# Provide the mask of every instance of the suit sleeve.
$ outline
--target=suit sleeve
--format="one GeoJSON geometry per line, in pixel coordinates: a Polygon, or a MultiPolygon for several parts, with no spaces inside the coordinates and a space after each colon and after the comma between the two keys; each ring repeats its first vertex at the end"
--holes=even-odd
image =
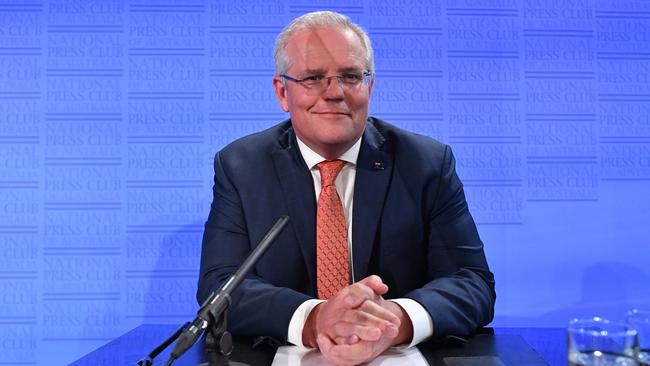
{"type": "MultiPolygon", "coordinates": [[[[222,285],[237,269],[246,258],[256,243],[252,243],[246,221],[245,212],[237,186],[233,182],[237,163],[227,164],[220,152],[216,154],[214,166],[215,173],[212,204],[203,235],[200,271],[197,299],[200,304],[222,285]]],[[[296,308],[311,297],[288,288],[273,286],[252,272],[235,292],[228,314],[228,328],[234,334],[248,336],[266,336],[282,343],[286,342],[289,322],[296,308]]]]}
{"type": "Polygon", "coordinates": [[[425,188],[426,192],[425,197],[428,214],[427,220],[428,228],[428,253],[429,281],[423,286],[410,292],[404,296],[419,302],[430,314],[433,321],[434,339],[440,339],[450,335],[465,336],[492,321],[496,296],[494,278],[488,267],[482,244],[473,219],[470,214],[465,197],[462,184],[455,171],[455,161],[450,148],[446,145],[439,173],[430,179],[425,188]]]}

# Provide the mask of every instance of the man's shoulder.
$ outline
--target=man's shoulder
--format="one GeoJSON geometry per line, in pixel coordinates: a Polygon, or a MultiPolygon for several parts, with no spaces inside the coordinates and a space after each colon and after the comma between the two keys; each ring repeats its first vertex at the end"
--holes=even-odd
{"type": "Polygon", "coordinates": [[[219,151],[219,155],[226,156],[233,154],[239,155],[244,154],[265,155],[280,147],[284,144],[289,143],[291,124],[288,119],[280,123],[263,130],[241,137],[229,143],[219,151]]]}
{"type": "Polygon", "coordinates": [[[375,117],[371,117],[369,123],[378,133],[384,141],[385,148],[392,151],[397,154],[405,154],[413,158],[422,154],[426,155],[433,154],[439,155],[445,153],[450,146],[432,137],[414,132],[397,126],[375,117]]]}

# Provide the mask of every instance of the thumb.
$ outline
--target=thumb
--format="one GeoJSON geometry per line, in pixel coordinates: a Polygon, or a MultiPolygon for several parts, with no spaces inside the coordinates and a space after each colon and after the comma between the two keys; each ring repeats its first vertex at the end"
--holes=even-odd
{"type": "Polygon", "coordinates": [[[388,292],[388,287],[382,280],[378,275],[371,275],[358,282],[362,283],[370,288],[374,291],[376,295],[383,295],[388,292]]]}

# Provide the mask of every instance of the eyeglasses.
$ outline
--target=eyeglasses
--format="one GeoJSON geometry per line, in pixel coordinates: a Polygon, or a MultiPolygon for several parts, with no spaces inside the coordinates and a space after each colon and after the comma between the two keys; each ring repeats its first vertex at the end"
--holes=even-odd
{"type": "Polygon", "coordinates": [[[366,85],[368,85],[372,74],[368,71],[362,72],[347,72],[332,76],[316,75],[308,76],[302,79],[293,78],[285,74],[278,75],[283,78],[301,85],[311,93],[317,94],[321,93],[328,88],[332,79],[336,79],[339,85],[346,91],[353,90],[359,86],[362,82],[366,85]]]}

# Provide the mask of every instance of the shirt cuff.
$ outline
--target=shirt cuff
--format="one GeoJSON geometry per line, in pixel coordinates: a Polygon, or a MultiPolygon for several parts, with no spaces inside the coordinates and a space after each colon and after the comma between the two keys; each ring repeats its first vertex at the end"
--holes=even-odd
{"type": "Polygon", "coordinates": [[[311,299],[304,302],[296,309],[291,318],[288,331],[287,340],[288,342],[300,347],[307,348],[303,345],[302,340],[302,335],[304,326],[307,319],[312,310],[319,304],[326,301],[324,300],[315,299],[311,299]]]}
{"type": "Polygon", "coordinates": [[[410,348],[433,336],[433,321],[430,315],[423,306],[414,300],[405,298],[400,298],[398,299],[394,299],[388,300],[394,302],[401,306],[410,318],[413,326],[413,337],[411,343],[405,348],[410,348]]]}

